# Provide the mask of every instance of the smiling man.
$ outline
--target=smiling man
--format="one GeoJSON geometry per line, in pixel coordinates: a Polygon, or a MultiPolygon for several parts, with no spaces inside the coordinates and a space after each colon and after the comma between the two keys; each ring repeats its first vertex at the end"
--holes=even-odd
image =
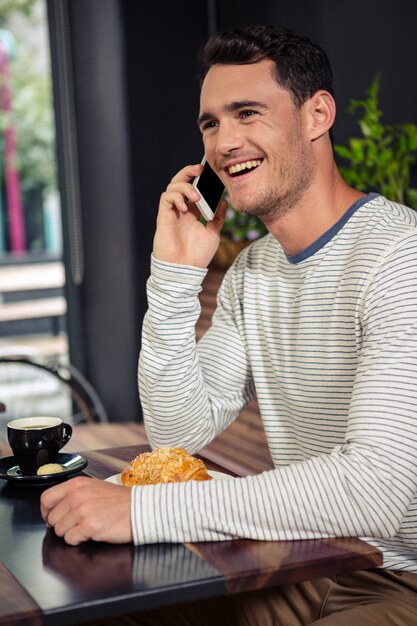
{"type": "Polygon", "coordinates": [[[212,37],[204,50],[199,125],[208,162],[224,182],[235,210],[259,216],[270,233],[244,250],[224,278],[211,328],[199,343],[195,343],[195,326],[200,310],[198,295],[208,266],[217,249],[226,208],[223,200],[213,221],[203,226],[194,203],[199,197],[191,182],[203,166],[187,165],[171,181],[161,197],[155,237],[139,371],[140,391],[148,435],[153,446],[183,446],[193,454],[228,426],[252,397],[257,397],[275,469],[260,475],[232,480],[136,487],[127,495],[112,485],[95,487],[93,481],[79,479],[47,491],[42,499],[44,517],[68,542],[77,543],[88,538],[121,542],[133,537],[134,543],[203,541],[232,539],[287,540],[342,536],[363,536],[385,553],[383,569],[324,579],[182,607],[153,616],[137,616],[137,624],[330,624],[334,625],[409,624],[417,622],[417,330],[417,220],[414,212],[375,193],[364,194],[348,186],[340,176],[333,156],[331,130],[335,116],[331,69],[324,51],[301,35],[266,27],[252,27],[212,37]],[[99,524],[99,506],[110,512],[99,524]]]}
{"type": "MultiPolygon", "coordinates": [[[[281,217],[294,207],[312,184],[314,169],[311,152],[305,146],[306,136],[303,131],[303,124],[306,114],[295,105],[289,92],[278,85],[274,75],[275,65],[272,61],[266,60],[255,64],[239,66],[229,65],[215,65],[209,71],[202,85],[201,98],[202,113],[198,122],[203,137],[206,155],[213,164],[227,186],[232,206],[238,211],[255,214],[267,223],[281,217]],[[257,94],[259,100],[244,99],[244,94],[257,94]]],[[[318,105],[325,107],[333,101],[323,102],[329,95],[322,91],[317,93],[318,105]]]]}

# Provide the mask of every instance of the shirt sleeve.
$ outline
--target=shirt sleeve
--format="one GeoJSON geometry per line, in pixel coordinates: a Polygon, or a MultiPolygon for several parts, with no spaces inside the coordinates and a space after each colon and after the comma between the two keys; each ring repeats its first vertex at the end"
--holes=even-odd
{"type": "Polygon", "coordinates": [[[231,289],[232,278],[228,279],[220,290],[213,326],[196,346],[195,326],[201,311],[198,296],[206,271],[199,268],[169,264],[153,259],[151,276],[147,284],[148,310],[143,322],[141,354],[139,360],[139,388],[146,430],[152,447],[183,446],[192,454],[206,445],[237,416],[253,395],[253,390],[247,356],[236,326],[226,292],[231,289]]]}
{"type": "Polygon", "coordinates": [[[135,543],[205,541],[244,538],[267,540],[287,540],[342,536],[392,538],[406,522],[408,510],[417,508],[415,496],[417,485],[417,306],[417,248],[415,236],[410,236],[389,250],[364,286],[357,321],[361,325],[358,368],[352,394],[348,425],[344,443],[328,454],[245,478],[137,487],[132,490],[132,523],[135,543]]]}

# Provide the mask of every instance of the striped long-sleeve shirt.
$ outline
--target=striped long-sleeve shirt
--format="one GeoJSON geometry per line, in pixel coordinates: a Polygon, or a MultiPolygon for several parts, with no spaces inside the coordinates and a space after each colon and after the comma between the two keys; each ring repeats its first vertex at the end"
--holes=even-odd
{"type": "Polygon", "coordinates": [[[145,318],[139,370],[139,385],[147,430],[152,446],[183,446],[193,453],[207,444],[233,420],[256,393],[275,470],[243,478],[139,487],[132,489],[132,517],[135,543],[200,541],[245,538],[265,540],[287,540],[336,536],[361,536],[384,551],[384,567],[417,571],[417,214],[374,193],[356,202],[331,229],[301,253],[288,257],[271,234],[247,247],[228,271],[220,289],[212,326],[196,346],[195,326],[200,310],[198,295],[206,270],[154,261],[148,285],[149,309],[145,318]]]}

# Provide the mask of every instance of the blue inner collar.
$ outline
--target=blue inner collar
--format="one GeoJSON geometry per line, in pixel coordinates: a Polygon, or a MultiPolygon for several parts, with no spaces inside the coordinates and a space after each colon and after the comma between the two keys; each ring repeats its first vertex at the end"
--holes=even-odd
{"type": "Polygon", "coordinates": [[[287,259],[290,263],[295,264],[305,260],[313,255],[329,242],[341,229],[354,213],[362,206],[379,195],[380,194],[372,192],[365,196],[360,198],[352,205],[348,209],[337,222],[314,242],[306,248],[298,253],[289,256],[287,255],[287,259]]]}

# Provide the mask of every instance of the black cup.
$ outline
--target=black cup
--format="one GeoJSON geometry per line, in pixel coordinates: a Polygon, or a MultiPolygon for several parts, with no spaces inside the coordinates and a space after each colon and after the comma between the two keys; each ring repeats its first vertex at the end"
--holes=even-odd
{"type": "Polygon", "coordinates": [[[7,428],[8,436],[8,440],[20,469],[22,475],[29,476],[36,475],[38,468],[45,464],[56,462],[57,456],[60,449],[68,442],[72,435],[72,428],[70,424],[65,423],[58,417],[32,417],[16,419],[8,423],[7,428]]]}

